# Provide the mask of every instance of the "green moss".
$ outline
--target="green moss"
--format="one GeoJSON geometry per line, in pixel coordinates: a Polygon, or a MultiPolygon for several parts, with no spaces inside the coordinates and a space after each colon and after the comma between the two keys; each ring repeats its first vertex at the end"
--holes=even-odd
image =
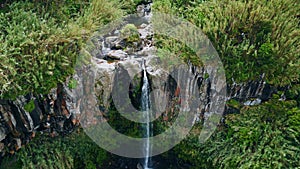
{"type": "Polygon", "coordinates": [[[204,74],[204,79],[208,79],[209,78],[209,74],[207,73],[204,74]]]}
{"type": "Polygon", "coordinates": [[[76,79],[70,79],[69,84],[68,82],[68,87],[71,89],[75,89],[77,87],[77,83],[76,79]]]}
{"type": "Polygon", "coordinates": [[[128,24],[124,26],[120,32],[121,34],[121,36],[124,40],[125,38],[125,41],[129,43],[138,42],[140,41],[139,33],[135,25],[133,24],[128,24]]]}
{"type": "Polygon", "coordinates": [[[28,112],[32,112],[35,108],[35,105],[34,100],[30,100],[27,104],[24,105],[24,109],[28,112]]]}
{"type": "Polygon", "coordinates": [[[242,105],[241,104],[240,102],[234,99],[230,99],[229,102],[228,100],[226,104],[231,107],[238,109],[240,109],[242,105]]]}

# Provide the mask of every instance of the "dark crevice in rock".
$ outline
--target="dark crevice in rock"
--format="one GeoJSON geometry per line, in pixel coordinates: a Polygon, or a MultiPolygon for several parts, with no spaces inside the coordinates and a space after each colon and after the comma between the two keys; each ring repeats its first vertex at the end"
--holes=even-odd
{"type": "Polygon", "coordinates": [[[36,132],[40,132],[45,133],[50,136],[54,136],[59,134],[63,135],[71,132],[78,124],[76,117],[72,116],[66,107],[66,96],[67,94],[63,85],[64,84],[59,84],[57,90],[58,91],[53,90],[47,95],[39,95],[35,96],[31,95],[22,96],[13,101],[9,100],[0,100],[0,113],[1,117],[0,128],[0,144],[2,145],[0,151],[2,156],[9,152],[12,153],[19,149],[23,145],[28,143],[34,136],[36,132]],[[24,107],[31,101],[33,101],[34,109],[29,112],[27,112],[24,107]]]}

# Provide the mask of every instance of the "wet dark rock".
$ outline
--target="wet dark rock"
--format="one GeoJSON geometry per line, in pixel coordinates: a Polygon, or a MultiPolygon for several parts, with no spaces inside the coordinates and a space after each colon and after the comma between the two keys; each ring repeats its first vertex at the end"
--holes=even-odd
{"type": "Polygon", "coordinates": [[[106,43],[111,45],[115,43],[119,38],[118,36],[109,36],[105,38],[106,43]]]}
{"type": "Polygon", "coordinates": [[[228,96],[231,98],[237,99],[241,101],[246,101],[250,99],[251,98],[257,98],[261,100],[261,101],[265,101],[271,98],[272,94],[277,92],[276,88],[274,87],[272,87],[266,83],[265,83],[263,79],[261,79],[257,81],[252,81],[244,83],[238,84],[229,84],[228,87],[227,92],[228,90],[228,96]]]}
{"type": "Polygon", "coordinates": [[[139,162],[137,165],[137,169],[143,169],[143,167],[139,162]]]}
{"type": "Polygon", "coordinates": [[[138,5],[137,8],[137,14],[139,17],[143,17],[145,14],[145,9],[143,3],[142,5],[138,5]]]}
{"type": "Polygon", "coordinates": [[[67,109],[67,105],[69,104],[68,95],[65,89],[66,85],[61,84],[54,90],[50,91],[48,95],[38,95],[34,97],[33,95],[28,95],[19,97],[15,100],[0,100],[0,145],[7,148],[1,148],[0,151],[3,155],[8,152],[12,153],[18,150],[22,145],[27,144],[37,131],[47,133],[52,136],[59,134],[69,133],[71,131],[78,125],[78,122],[74,124],[72,121],[76,117],[75,114],[70,118],[71,115],[70,112],[71,109],[67,109]],[[30,112],[26,112],[24,106],[32,100],[34,104],[34,109],[30,112]]]}
{"type": "Polygon", "coordinates": [[[261,104],[262,100],[261,102],[261,99],[258,98],[254,100],[249,100],[245,102],[244,103],[245,106],[252,106],[261,104]]]}
{"type": "Polygon", "coordinates": [[[33,120],[33,125],[36,126],[40,124],[42,122],[43,118],[43,112],[37,100],[34,100],[35,109],[31,112],[30,112],[32,120],[33,120]]]}
{"type": "Polygon", "coordinates": [[[126,45],[126,44],[125,40],[117,40],[116,42],[112,43],[111,51],[112,50],[120,50],[125,49],[126,45]]]}

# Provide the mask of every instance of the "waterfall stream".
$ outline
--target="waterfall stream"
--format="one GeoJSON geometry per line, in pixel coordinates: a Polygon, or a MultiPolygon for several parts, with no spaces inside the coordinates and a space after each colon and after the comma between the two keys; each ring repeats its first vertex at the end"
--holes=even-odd
{"type": "Polygon", "coordinates": [[[143,150],[145,155],[144,164],[144,169],[148,169],[149,164],[151,157],[149,156],[151,149],[150,145],[150,141],[149,137],[151,137],[150,128],[151,130],[150,119],[150,115],[151,115],[150,111],[150,107],[149,90],[149,82],[147,76],[145,65],[144,61],[142,64],[143,72],[143,76],[142,95],[141,102],[143,114],[143,116],[147,119],[147,123],[145,125],[145,134],[146,140],[143,146],[143,150]]]}

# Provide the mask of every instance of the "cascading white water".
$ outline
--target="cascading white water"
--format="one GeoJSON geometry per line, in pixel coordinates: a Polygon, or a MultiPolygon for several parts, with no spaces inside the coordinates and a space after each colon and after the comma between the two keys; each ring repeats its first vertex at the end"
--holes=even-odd
{"type": "Polygon", "coordinates": [[[143,68],[143,77],[142,94],[141,103],[142,107],[143,115],[147,120],[147,122],[145,126],[146,136],[146,140],[143,146],[143,150],[145,155],[144,164],[144,169],[149,169],[149,163],[150,159],[149,155],[151,150],[149,137],[151,136],[150,129],[150,114],[151,116],[150,109],[149,90],[149,82],[147,77],[145,65],[143,60],[142,66],[143,68]]]}

